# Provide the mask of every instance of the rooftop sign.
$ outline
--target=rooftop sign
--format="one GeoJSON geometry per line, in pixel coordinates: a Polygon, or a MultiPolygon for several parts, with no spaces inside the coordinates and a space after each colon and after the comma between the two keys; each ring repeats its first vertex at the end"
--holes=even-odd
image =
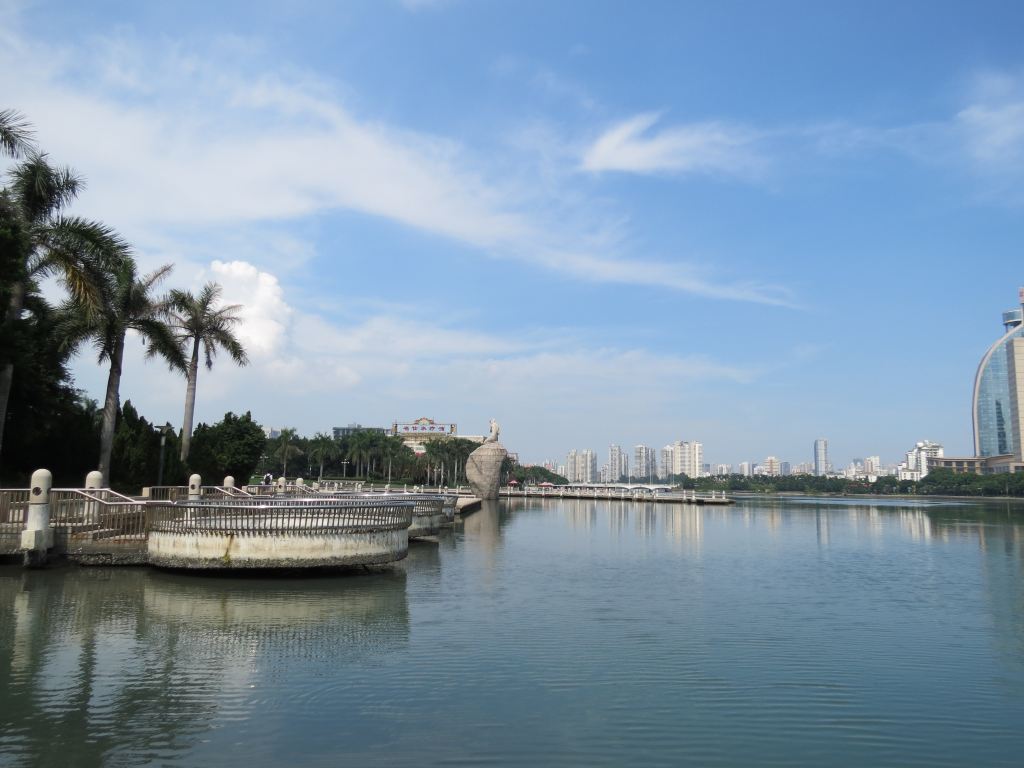
{"type": "Polygon", "coordinates": [[[440,423],[426,417],[417,419],[413,422],[403,423],[395,422],[392,426],[392,434],[400,436],[411,435],[453,435],[457,434],[457,425],[454,423],[440,423]]]}

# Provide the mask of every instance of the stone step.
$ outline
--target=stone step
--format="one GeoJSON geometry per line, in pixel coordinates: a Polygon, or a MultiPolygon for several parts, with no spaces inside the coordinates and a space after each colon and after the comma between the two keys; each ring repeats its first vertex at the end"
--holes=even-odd
{"type": "Polygon", "coordinates": [[[89,530],[80,530],[71,534],[71,538],[76,539],[82,539],[94,541],[101,539],[106,539],[120,536],[123,532],[117,529],[101,529],[95,527],[89,530]]]}

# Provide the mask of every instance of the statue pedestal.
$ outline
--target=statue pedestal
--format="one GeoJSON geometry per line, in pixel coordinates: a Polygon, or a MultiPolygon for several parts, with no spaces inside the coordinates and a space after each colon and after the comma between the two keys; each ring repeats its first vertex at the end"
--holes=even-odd
{"type": "Polygon", "coordinates": [[[475,496],[482,500],[497,499],[499,486],[502,463],[507,455],[506,449],[497,442],[483,444],[469,455],[466,465],[466,476],[475,496]]]}

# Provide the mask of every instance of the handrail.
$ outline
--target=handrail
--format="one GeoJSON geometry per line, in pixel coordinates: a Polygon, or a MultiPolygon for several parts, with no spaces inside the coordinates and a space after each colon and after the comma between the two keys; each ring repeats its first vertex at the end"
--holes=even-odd
{"type": "Polygon", "coordinates": [[[406,529],[411,525],[415,502],[411,500],[387,499],[305,498],[251,499],[229,499],[182,502],[154,502],[149,505],[151,532],[183,535],[224,534],[267,535],[282,534],[315,535],[329,533],[371,532],[406,529]]]}

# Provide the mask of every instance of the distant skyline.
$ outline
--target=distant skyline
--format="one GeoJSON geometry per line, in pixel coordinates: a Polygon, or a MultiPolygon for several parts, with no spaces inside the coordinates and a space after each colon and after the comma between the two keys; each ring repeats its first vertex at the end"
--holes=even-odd
{"type": "MultiPolygon", "coordinates": [[[[73,212],[104,220],[135,244],[142,269],[174,261],[173,286],[195,288],[211,278],[224,284],[226,300],[244,303],[251,367],[218,366],[204,378],[195,418],[208,422],[247,408],[265,426],[293,426],[306,435],[354,422],[380,426],[427,416],[479,435],[497,418],[505,445],[529,462],[564,456],[568,449],[700,440],[712,464],[776,457],[796,463],[813,459],[813,439],[826,436],[833,465],[871,454],[891,464],[920,439],[939,441],[950,455],[970,455],[972,375],[1024,283],[1024,47],[1024,6],[1013,2],[777,3],[372,1],[344,3],[65,3],[0,0],[0,107],[20,109],[35,126],[41,147],[89,181],[73,212]]],[[[147,418],[181,426],[184,385],[130,344],[121,391],[147,418]]],[[[100,398],[106,372],[85,352],[72,367],[79,387],[100,398]]]]}

